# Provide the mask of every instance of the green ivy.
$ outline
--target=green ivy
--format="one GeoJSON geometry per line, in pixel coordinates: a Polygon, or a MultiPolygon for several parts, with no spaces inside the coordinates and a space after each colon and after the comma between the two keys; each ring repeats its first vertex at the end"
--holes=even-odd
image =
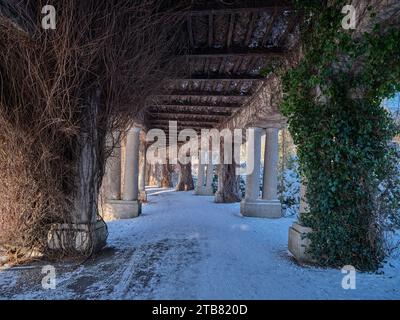
{"type": "Polygon", "coordinates": [[[306,214],[302,214],[301,221],[304,225],[312,228],[310,254],[322,265],[339,267],[350,264],[362,270],[376,270],[384,259],[385,253],[382,236],[381,218],[376,205],[376,196],[379,184],[385,176],[388,159],[388,143],[398,131],[388,113],[381,106],[382,99],[391,95],[400,90],[400,31],[396,29],[385,30],[382,26],[377,25],[372,32],[359,35],[350,30],[345,30],[340,26],[344,15],[340,11],[346,3],[340,0],[328,7],[320,1],[303,1],[297,1],[299,8],[306,11],[307,19],[302,27],[302,36],[304,56],[296,68],[290,70],[283,76],[284,99],[282,111],[288,119],[290,131],[297,146],[301,172],[307,182],[307,199],[311,210],[306,214]],[[316,100],[316,87],[322,94],[323,98],[316,100]]]}

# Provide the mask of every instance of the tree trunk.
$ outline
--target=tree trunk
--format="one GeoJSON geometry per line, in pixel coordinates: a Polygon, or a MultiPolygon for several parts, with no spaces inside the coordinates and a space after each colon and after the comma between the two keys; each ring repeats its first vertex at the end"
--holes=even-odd
{"type": "Polygon", "coordinates": [[[240,176],[236,176],[236,170],[237,165],[232,155],[232,164],[223,164],[224,160],[223,158],[224,152],[224,148],[221,142],[221,154],[220,159],[221,163],[218,167],[218,189],[215,195],[214,201],[217,203],[227,203],[240,202],[242,198],[240,187],[240,176]]]}
{"type": "Polygon", "coordinates": [[[73,197],[74,206],[71,219],[75,223],[92,223],[96,222],[98,213],[98,208],[97,204],[101,182],[103,175],[103,162],[101,158],[101,152],[105,138],[101,136],[97,128],[99,113],[99,107],[100,91],[97,91],[94,97],[87,108],[87,113],[85,116],[84,126],[81,131],[78,143],[79,150],[76,165],[75,185],[73,197]]]}
{"type": "Polygon", "coordinates": [[[193,190],[194,188],[193,178],[192,176],[191,163],[189,162],[188,164],[184,165],[179,162],[178,163],[180,171],[179,175],[179,179],[178,183],[176,187],[176,191],[186,191],[193,190]]]}
{"type": "Polygon", "coordinates": [[[220,164],[218,170],[218,190],[215,195],[215,203],[227,203],[240,202],[242,198],[240,188],[240,176],[236,176],[236,164],[220,164]]]}
{"type": "Polygon", "coordinates": [[[149,167],[148,176],[148,185],[151,186],[159,186],[159,164],[156,164],[158,163],[147,166],[149,167]]]}
{"type": "Polygon", "coordinates": [[[172,187],[171,174],[170,166],[168,163],[162,165],[162,172],[161,187],[165,188],[169,188],[172,187]]]}

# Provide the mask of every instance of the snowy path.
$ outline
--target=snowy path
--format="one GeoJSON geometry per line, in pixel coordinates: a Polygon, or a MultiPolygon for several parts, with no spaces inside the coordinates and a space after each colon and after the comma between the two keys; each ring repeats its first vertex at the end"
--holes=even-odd
{"type": "Polygon", "coordinates": [[[357,274],[357,290],[344,290],[341,286],[343,274],[338,270],[298,266],[287,253],[287,233],[293,219],[284,218],[277,220],[246,218],[239,215],[239,204],[214,204],[211,197],[194,196],[191,192],[174,192],[170,190],[152,189],[142,216],[136,219],[109,222],[109,235],[108,247],[99,256],[80,265],[68,264],[56,264],[57,280],[57,289],[44,291],[41,287],[41,266],[37,265],[30,269],[0,271],[0,298],[28,299],[171,299],[384,299],[400,299],[400,258],[392,259],[385,266],[383,274],[357,274]]]}

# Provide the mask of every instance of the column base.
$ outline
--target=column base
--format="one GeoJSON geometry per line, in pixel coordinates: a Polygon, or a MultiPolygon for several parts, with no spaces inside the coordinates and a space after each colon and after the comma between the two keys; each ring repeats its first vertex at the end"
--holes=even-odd
{"type": "Polygon", "coordinates": [[[113,200],[108,200],[104,206],[104,214],[107,219],[128,219],[138,217],[141,213],[142,209],[142,205],[140,201],[135,201],[113,200]]]}
{"type": "Polygon", "coordinates": [[[260,199],[254,200],[248,200],[244,199],[240,204],[240,211],[243,216],[253,217],[268,218],[282,218],[282,211],[281,204],[279,200],[264,200],[260,199]]]}
{"type": "Polygon", "coordinates": [[[199,190],[196,189],[195,193],[196,195],[205,196],[214,196],[214,192],[212,188],[203,188],[199,190]]]}
{"type": "Polygon", "coordinates": [[[306,236],[313,231],[311,228],[305,227],[296,222],[289,228],[288,249],[297,261],[302,262],[311,263],[315,262],[307,252],[311,242],[306,236]]]}
{"type": "Polygon", "coordinates": [[[138,196],[138,200],[143,203],[146,202],[147,202],[147,192],[145,191],[140,191],[138,196]]]}
{"type": "Polygon", "coordinates": [[[224,198],[222,193],[218,191],[214,194],[214,202],[217,203],[224,203],[224,198]]]}
{"type": "Polygon", "coordinates": [[[53,224],[48,232],[47,241],[48,248],[55,251],[61,250],[72,251],[80,253],[91,253],[100,251],[105,246],[108,235],[107,226],[104,221],[100,220],[92,224],[83,223],[85,224],[53,224]]]}

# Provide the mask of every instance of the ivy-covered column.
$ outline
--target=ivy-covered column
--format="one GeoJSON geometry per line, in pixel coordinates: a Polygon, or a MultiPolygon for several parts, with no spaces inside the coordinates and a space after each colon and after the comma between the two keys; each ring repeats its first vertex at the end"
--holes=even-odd
{"type": "MultiPolygon", "coordinates": [[[[373,6],[367,7],[360,26],[371,26],[363,30],[344,28],[342,9],[347,1],[335,0],[328,5],[318,1],[306,3],[305,7],[298,1],[299,6],[313,16],[304,22],[302,36],[304,56],[297,67],[287,72],[283,79],[284,97],[282,111],[288,119],[290,130],[297,148],[301,172],[307,181],[307,199],[309,210],[301,213],[301,230],[290,229],[289,248],[293,245],[293,238],[308,243],[297,243],[306,247],[306,251],[298,253],[297,259],[307,258],[302,253],[322,265],[340,267],[351,265],[362,270],[377,270],[387,253],[383,233],[390,231],[397,218],[383,207],[396,206],[396,197],[383,200],[382,191],[392,166],[392,151],[389,143],[398,130],[381,104],[382,99],[400,90],[400,29],[373,23],[376,13],[373,6]]],[[[394,194],[388,188],[385,194],[394,194]]]]}

